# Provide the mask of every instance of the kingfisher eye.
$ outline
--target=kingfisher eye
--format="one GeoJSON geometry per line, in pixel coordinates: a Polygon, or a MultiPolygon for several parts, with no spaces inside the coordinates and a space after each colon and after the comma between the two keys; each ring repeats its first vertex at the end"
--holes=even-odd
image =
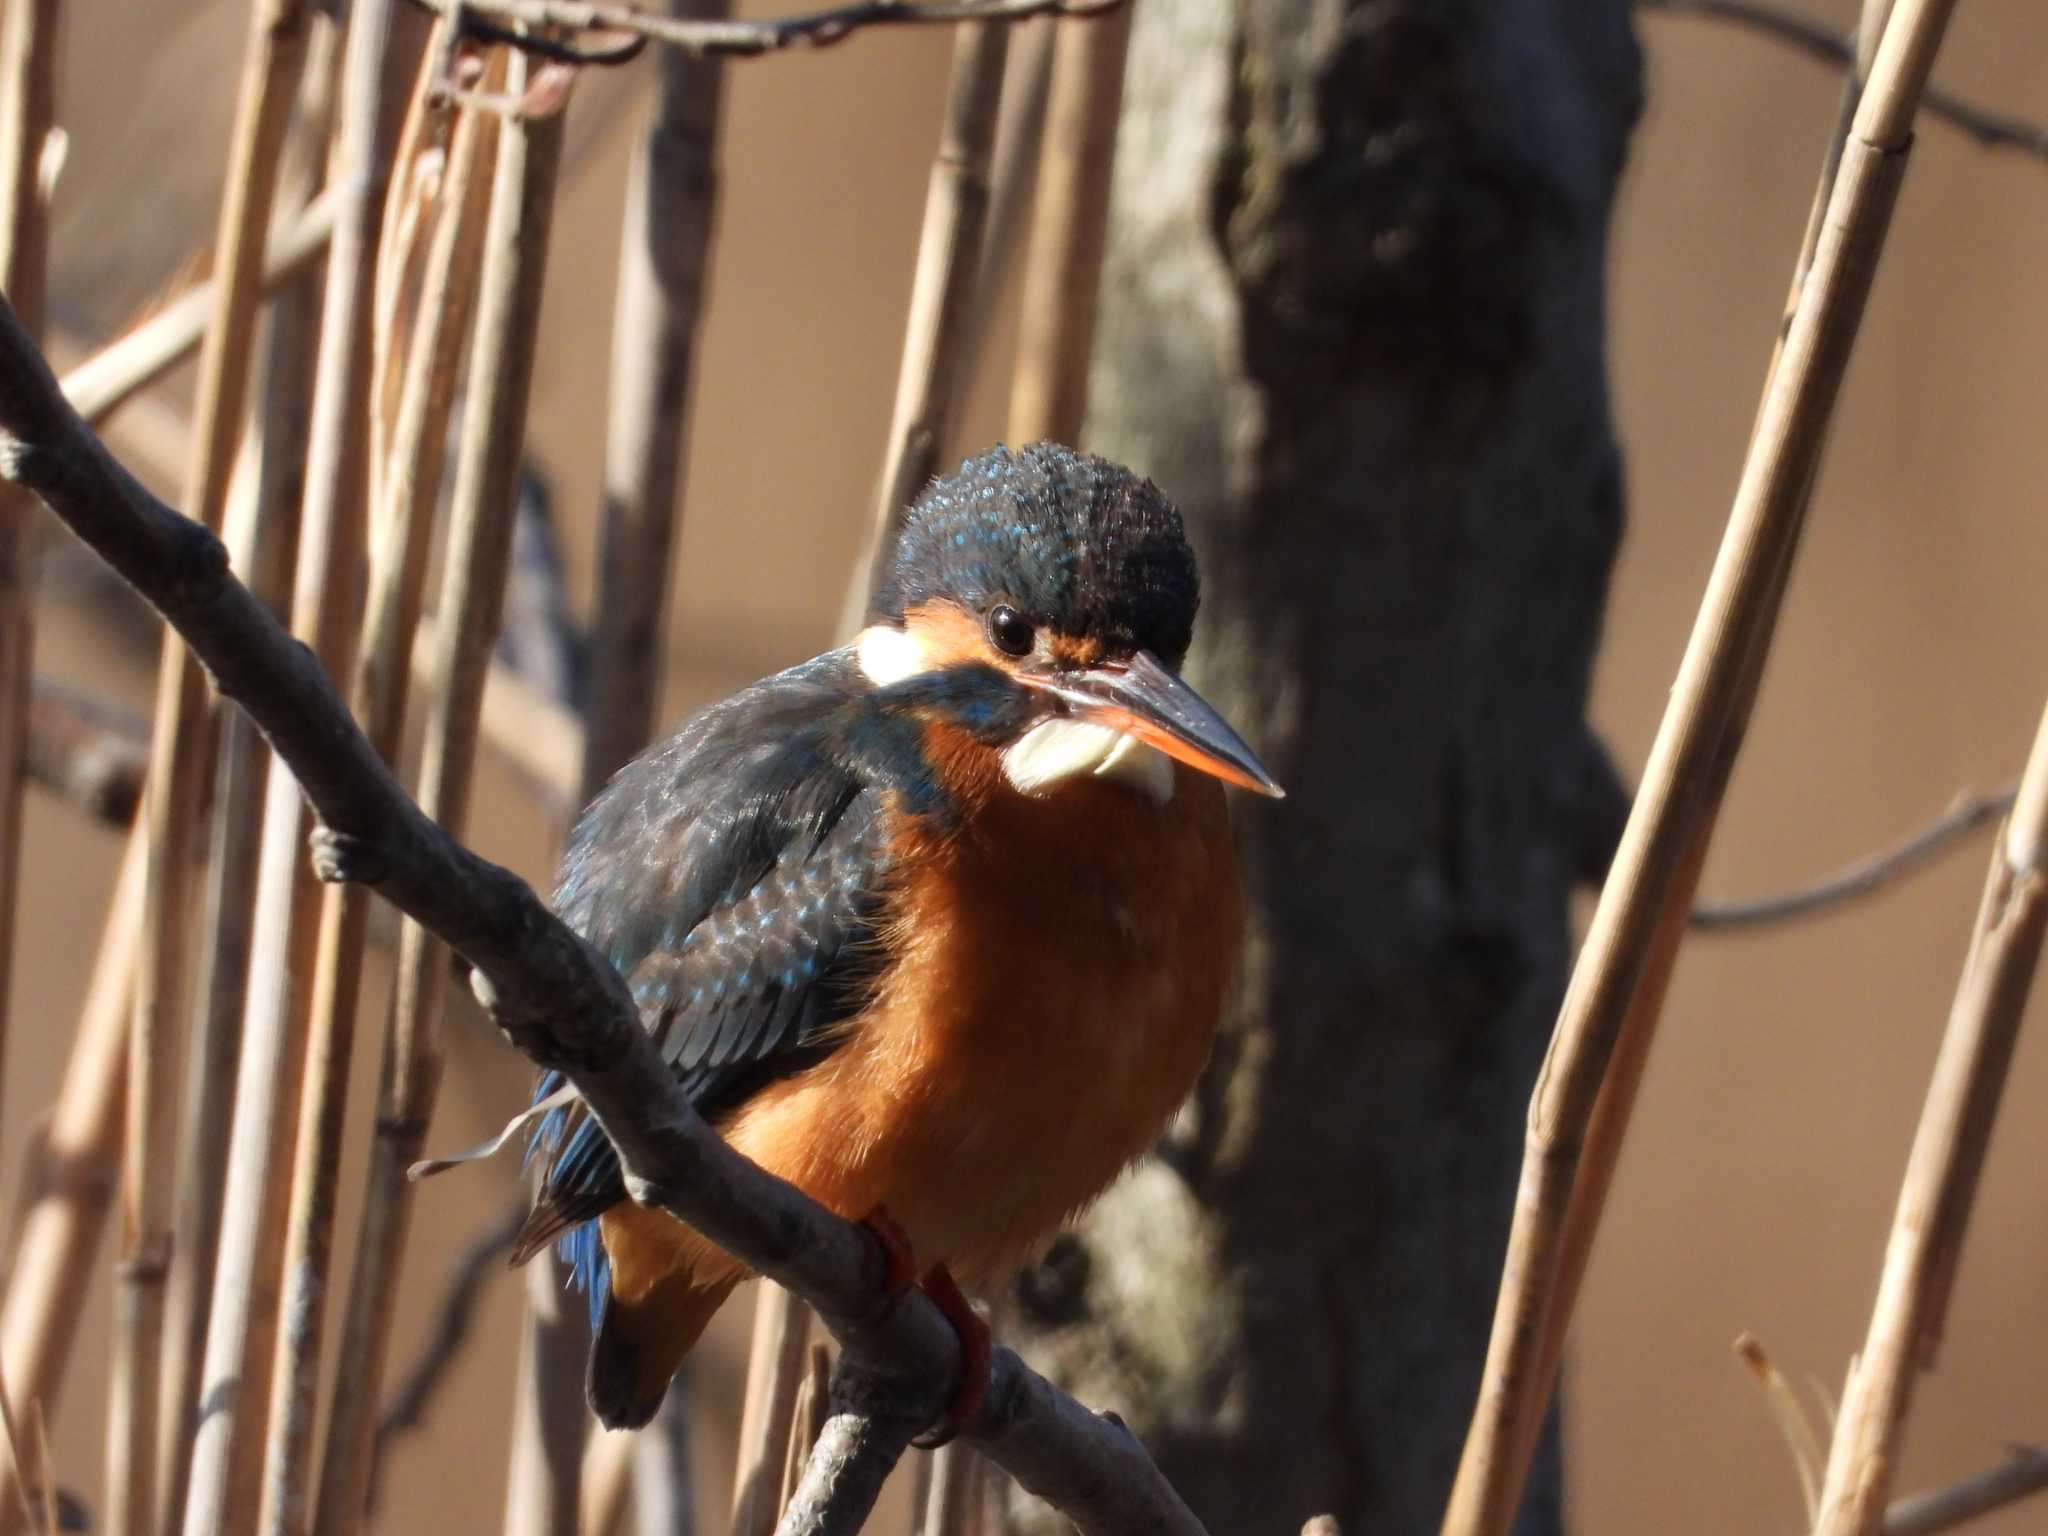
{"type": "Polygon", "coordinates": [[[1007,605],[998,605],[989,612],[987,620],[987,631],[990,639],[997,649],[1011,656],[1021,657],[1029,653],[1033,647],[1035,636],[1032,624],[1014,608],[1007,605]]]}

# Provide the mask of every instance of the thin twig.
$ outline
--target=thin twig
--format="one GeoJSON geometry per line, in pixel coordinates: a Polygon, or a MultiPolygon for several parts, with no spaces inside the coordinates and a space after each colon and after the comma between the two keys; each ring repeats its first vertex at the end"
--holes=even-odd
{"type": "MultiPolygon", "coordinates": [[[[229,573],[217,539],[158,501],[116,463],[63,400],[53,375],[4,304],[0,304],[0,474],[26,486],[167,617],[212,670],[221,694],[250,711],[320,817],[314,862],[323,879],[362,879],[466,958],[473,988],[498,1027],[541,1067],[565,1071],[618,1149],[629,1195],[673,1214],[752,1267],[805,1296],[844,1347],[839,1376],[921,1424],[937,1416],[961,1368],[957,1333],[920,1291],[884,1304],[886,1261],[872,1237],[740,1156],[701,1120],[660,1058],[623,981],[590,944],[567,929],[522,881],[464,849],[410,801],[352,722],[326,674],[229,573]]],[[[1088,1536],[1195,1536],[1202,1528],[1126,1428],[1075,1403],[1003,1347],[992,1352],[990,1390],[963,1435],[1026,1488],[1063,1511],[1088,1536]]]]}
{"type": "MultiPolygon", "coordinates": [[[[1858,108],[1808,278],[1772,377],[1718,560],[1624,836],[1579,959],[1535,1093],[1501,1291],[1475,1415],[1443,1527],[1447,1536],[1501,1536],[1515,1512],[1539,1432],[1580,1268],[1599,1214],[1599,1200],[1574,1208],[1583,1150],[1627,1025],[1622,1060],[1645,1057],[1657,1018],[1632,1007],[1640,983],[1667,968],[1676,945],[1670,913],[1690,909],[1689,878],[1702,858],[1726,771],[1743,738],[1754,671],[1761,668],[1822,446],[1906,159],[1913,113],[1953,0],[1901,0],[1858,108]]],[[[1617,1155],[1629,1101],[1625,1093],[1607,1127],[1606,1165],[1617,1155]]]]}
{"type": "MultiPolygon", "coordinates": [[[[1815,58],[1841,66],[1854,65],[1858,48],[1854,34],[1842,34],[1791,12],[1746,0],[1635,0],[1640,9],[1728,22],[1754,30],[1815,58]]],[[[1986,148],[2011,150],[2048,160],[2048,126],[1994,111],[1930,83],[1921,102],[1928,115],[1946,121],[1986,148]]]]}
{"type": "Polygon", "coordinates": [[[1083,430],[1107,228],[1111,178],[1131,25],[1128,7],[1089,27],[1060,26],[1056,34],[1038,191],[1027,251],[1008,436],[1019,445],[1046,439],[1077,444],[1083,430]]]}
{"type": "Polygon", "coordinates": [[[1689,919],[1692,928],[1703,931],[1721,931],[1758,926],[1812,914],[1874,893],[1893,882],[1909,876],[1955,846],[1970,833],[1998,821],[2012,808],[2017,785],[1990,794],[1966,792],[1936,819],[1891,846],[1868,855],[1811,884],[1773,896],[1748,901],[1694,905],[1689,919]]]}
{"type": "Polygon", "coordinates": [[[378,1476],[393,1443],[422,1424],[447,1373],[469,1341],[487,1280],[503,1271],[502,1258],[511,1248],[524,1217],[523,1205],[514,1206],[469,1240],[449,1271],[426,1344],[404,1373],[381,1411],[376,1425],[367,1508],[376,1508],[378,1476]]]}
{"type": "Polygon", "coordinates": [[[2015,1447],[2011,1455],[1999,1465],[1948,1486],[1897,1500],[1887,1510],[1882,1527],[1883,1536],[1933,1536],[2048,1489],[2048,1447],[2015,1447]]]}
{"type": "Polygon", "coordinates": [[[892,418],[864,560],[858,569],[841,629],[848,634],[858,627],[872,582],[891,553],[898,529],[911,501],[936,472],[964,382],[966,344],[972,331],[990,196],[989,173],[1011,28],[989,22],[963,25],[956,34],[944,124],[928,182],[927,200],[892,418]]]}
{"type": "MultiPolygon", "coordinates": [[[[0,287],[16,304],[32,337],[41,338],[44,315],[50,217],[42,168],[53,130],[59,0],[9,0],[0,19],[0,287]]],[[[31,710],[34,634],[35,513],[31,502],[18,494],[0,494],[0,744],[23,742],[31,710]]],[[[19,750],[0,749],[0,1080],[3,1084],[14,960],[16,911],[22,866],[24,764],[19,750]]]]}
{"type": "MultiPolygon", "coordinates": [[[[623,5],[574,0],[412,0],[423,9],[445,15],[456,2],[470,18],[492,17],[533,27],[634,35],[701,55],[757,56],[799,46],[823,47],[842,40],[860,30],[887,26],[946,24],[976,21],[1018,21],[1042,16],[1093,17],[1127,12],[1126,0],[867,0],[828,9],[767,20],[676,19],[623,5]]],[[[592,62],[580,54],[574,62],[592,62]]]]}
{"type": "Polygon", "coordinates": [[[7,1465],[19,1515],[25,1526],[34,1526],[35,1513],[31,1505],[30,1489],[35,1483],[24,1437],[21,1432],[5,1382],[4,1372],[0,1372],[0,1430],[7,1443],[7,1465]]]}
{"type": "Polygon", "coordinates": [[[782,1473],[807,1367],[812,1312],[799,1297],[779,1286],[765,1282],[758,1287],[739,1436],[732,1511],[729,1526],[730,1536],[769,1536],[781,1509],[782,1473]]]}
{"type": "Polygon", "coordinates": [[[22,745],[25,771],[30,778],[98,820],[122,827],[130,824],[138,805],[148,758],[148,725],[139,715],[52,680],[36,678],[33,685],[26,739],[22,745]]]}
{"type": "Polygon", "coordinates": [[[1916,1376],[1933,1363],[1977,1186],[2048,922],[2048,711],[2044,714],[2010,820],[1993,854],[1984,897],[1906,1170],[1866,1341],[1851,1370],[1830,1451],[1815,1536],[1877,1536],[1916,1376]]]}

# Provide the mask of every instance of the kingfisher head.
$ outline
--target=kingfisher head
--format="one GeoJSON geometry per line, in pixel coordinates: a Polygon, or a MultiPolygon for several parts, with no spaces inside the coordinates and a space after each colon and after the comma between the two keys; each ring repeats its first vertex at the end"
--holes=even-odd
{"type": "Polygon", "coordinates": [[[1001,751],[1004,775],[1021,792],[1040,795],[1077,776],[1102,776],[1139,786],[1163,801],[1172,795],[1171,758],[1243,788],[1278,798],[1282,790],[1235,731],[1177,676],[1191,639],[1199,595],[1195,561],[1177,510],[1153,484],[1112,462],[1048,442],[1014,452],[998,446],[931,486],[911,509],[886,572],[879,579],[855,653],[872,686],[912,691],[926,709],[1001,751]]]}

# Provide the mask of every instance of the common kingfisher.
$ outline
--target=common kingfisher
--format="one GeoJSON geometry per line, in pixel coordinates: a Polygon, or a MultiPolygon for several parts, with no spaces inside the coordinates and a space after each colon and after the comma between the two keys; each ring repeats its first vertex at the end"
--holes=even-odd
{"type": "MultiPolygon", "coordinates": [[[[1282,791],[1246,744],[1179,676],[1199,602],[1196,565],[1177,509],[1152,483],[1105,459],[1042,443],[984,454],[930,487],[911,508],[857,639],[709,706],[620,772],[572,833],[554,898],[558,912],[616,964],[691,1102],[733,1147],[842,1216],[871,1223],[906,1286],[924,1264],[922,1285],[961,1331],[966,1368],[948,1423],[965,1422],[986,1386],[988,1334],[954,1284],[999,1278],[1154,1143],[1207,1059],[1241,947],[1242,901],[1222,783],[1277,797],[1282,791]]],[[[670,1216],[628,1199],[615,1152],[596,1123],[573,1102],[555,1110],[535,1133],[543,1172],[514,1262],[559,1238],[593,1306],[588,1401],[607,1427],[641,1426],[746,1266],[670,1216]]],[[[562,1086],[544,1073],[538,1098],[562,1086]]]]}

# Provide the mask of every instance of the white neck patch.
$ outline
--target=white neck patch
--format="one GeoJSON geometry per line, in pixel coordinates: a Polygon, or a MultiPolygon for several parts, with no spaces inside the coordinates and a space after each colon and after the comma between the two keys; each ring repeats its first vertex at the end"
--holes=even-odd
{"type": "Polygon", "coordinates": [[[885,687],[934,670],[931,659],[918,636],[885,623],[870,626],[862,630],[855,640],[856,659],[864,676],[875,686],[885,687]]]}
{"type": "Polygon", "coordinates": [[[1043,795],[1071,778],[1087,776],[1115,780],[1146,793],[1159,805],[1171,801],[1175,788],[1173,762],[1154,748],[1108,726],[1080,720],[1054,719],[1036,725],[1003,753],[1003,773],[1014,788],[1028,795],[1043,795]]]}

